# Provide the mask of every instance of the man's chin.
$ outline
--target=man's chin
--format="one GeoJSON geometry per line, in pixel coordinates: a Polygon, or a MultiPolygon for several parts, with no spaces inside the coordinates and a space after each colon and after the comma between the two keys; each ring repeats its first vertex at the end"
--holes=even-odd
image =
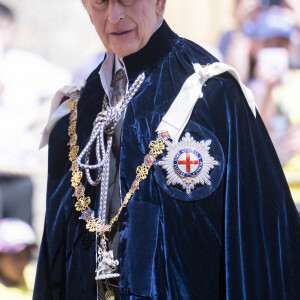
{"type": "Polygon", "coordinates": [[[134,47],[130,46],[132,47],[117,49],[117,48],[112,51],[114,53],[119,57],[117,58],[122,58],[130,55],[135,53],[139,51],[141,49],[138,47],[134,47]]]}

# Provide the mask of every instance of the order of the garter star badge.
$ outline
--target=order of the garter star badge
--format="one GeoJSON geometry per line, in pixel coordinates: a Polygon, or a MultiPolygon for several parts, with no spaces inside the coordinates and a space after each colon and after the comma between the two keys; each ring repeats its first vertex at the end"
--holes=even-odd
{"type": "Polygon", "coordinates": [[[166,141],[167,155],[157,164],[167,171],[166,183],[168,186],[179,184],[184,188],[188,196],[197,184],[206,185],[211,186],[210,175],[210,171],[220,163],[214,159],[209,153],[211,142],[211,140],[197,142],[191,137],[190,133],[186,133],[180,142],[174,142],[166,141]]]}

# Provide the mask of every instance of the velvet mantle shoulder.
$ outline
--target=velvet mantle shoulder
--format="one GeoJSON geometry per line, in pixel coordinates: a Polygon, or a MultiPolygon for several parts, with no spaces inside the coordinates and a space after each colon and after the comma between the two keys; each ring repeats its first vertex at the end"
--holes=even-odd
{"type": "MultiPolygon", "coordinates": [[[[276,153],[260,116],[254,117],[237,82],[228,73],[209,79],[203,90],[204,97],[199,99],[183,134],[190,131],[199,141],[213,135],[220,146],[224,156],[223,167],[219,169],[221,180],[217,182],[216,189],[207,193],[191,193],[192,197],[186,201],[178,185],[172,189],[166,185],[166,174],[157,166],[150,172],[146,181],[142,183],[124,216],[121,238],[122,275],[120,283],[123,299],[137,299],[133,295],[147,296],[153,299],[243,299],[251,298],[280,299],[296,299],[299,292],[295,279],[299,277],[300,260],[297,254],[300,250],[300,222],[276,153]],[[134,241],[141,245],[140,254],[131,255],[130,250],[134,245],[134,241]],[[138,212],[146,210],[145,220],[136,217],[134,222],[132,216],[138,216],[138,212]],[[204,257],[207,268],[203,267],[204,257]],[[154,246],[148,242],[155,240],[154,246]],[[293,275],[287,271],[293,269],[293,275]]],[[[121,160],[121,179],[123,196],[128,190],[135,177],[135,169],[143,160],[148,151],[150,142],[156,138],[156,128],[177,95],[183,83],[193,72],[193,63],[204,65],[217,60],[200,47],[184,39],[176,38],[170,51],[159,60],[153,67],[145,70],[147,75],[143,86],[129,105],[124,119],[121,160]]]]}

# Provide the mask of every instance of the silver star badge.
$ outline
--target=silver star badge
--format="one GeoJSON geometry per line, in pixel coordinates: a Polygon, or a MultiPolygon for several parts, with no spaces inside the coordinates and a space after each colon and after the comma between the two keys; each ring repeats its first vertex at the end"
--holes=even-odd
{"type": "Polygon", "coordinates": [[[186,191],[188,196],[197,184],[211,186],[210,175],[210,171],[219,164],[209,153],[211,142],[211,140],[197,142],[191,137],[190,133],[186,133],[180,142],[174,142],[166,141],[166,145],[167,155],[157,164],[167,171],[166,186],[180,184],[186,191]]]}

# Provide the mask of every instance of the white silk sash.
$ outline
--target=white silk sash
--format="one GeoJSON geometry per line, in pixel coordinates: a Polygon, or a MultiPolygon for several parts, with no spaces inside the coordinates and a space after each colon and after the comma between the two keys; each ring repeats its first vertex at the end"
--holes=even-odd
{"type": "Polygon", "coordinates": [[[51,104],[50,115],[46,125],[42,133],[41,132],[42,135],[40,143],[39,148],[40,149],[47,145],[49,140],[49,137],[51,132],[58,120],[59,120],[66,115],[70,113],[70,111],[68,107],[69,99],[65,101],[61,104],[60,103],[63,97],[70,93],[74,91],[79,90],[84,86],[84,82],[83,81],[80,85],[66,86],[56,92],[56,93],[52,99],[51,104]]]}
{"type": "Polygon", "coordinates": [[[195,73],[188,77],[177,96],[156,130],[157,133],[168,131],[169,134],[173,141],[177,142],[191,116],[194,107],[198,99],[203,97],[202,88],[206,82],[206,81],[215,76],[223,73],[228,72],[237,80],[243,92],[247,102],[254,116],[256,117],[256,104],[252,92],[242,82],[236,70],[228,65],[221,63],[214,63],[206,66],[202,66],[198,64],[193,64],[195,73]]]}

